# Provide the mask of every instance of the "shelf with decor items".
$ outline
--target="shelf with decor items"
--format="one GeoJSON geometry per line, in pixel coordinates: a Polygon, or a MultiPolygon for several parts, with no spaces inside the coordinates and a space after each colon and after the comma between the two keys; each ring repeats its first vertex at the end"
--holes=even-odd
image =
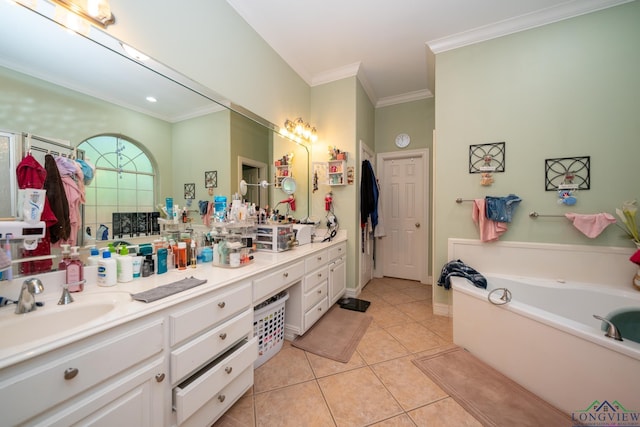
{"type": "Polygon", "coordinates": [[[346,160],[329,160],[327,163],[327,176],[328,184],[332,186],[346,185],[346,160]]]}
{"type": "Polygon", "coordinates": [[[275,188],[282,188],[282,180],[288,177],[292,177],[292,154],[286,154],[281,158],[274,162],[275,170],[275,188]]]}

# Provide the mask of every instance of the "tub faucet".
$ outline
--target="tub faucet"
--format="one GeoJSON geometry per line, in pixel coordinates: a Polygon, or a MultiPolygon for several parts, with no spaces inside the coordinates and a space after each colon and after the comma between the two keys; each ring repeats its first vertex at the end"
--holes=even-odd
{"type": "Polygon", "coordinates": [[[17,314],[21,314],[30,312],[36,310],[37,307],[35,299],[35,294],[43,293],[44,287],[41,281],[36,278],[30,278],[23,282],[20,293],[15,312],[17,314]]]}
{"type": "Polygon", "coordinates": [[[622,337],[619,330],[618,329],[612,322],[607,319],[600,316],[594,314],[593,317],[604,322],[608,324],[607,332],[605,334],[606,337],[612,338],[619,341],[623,341],[622,337]]]}

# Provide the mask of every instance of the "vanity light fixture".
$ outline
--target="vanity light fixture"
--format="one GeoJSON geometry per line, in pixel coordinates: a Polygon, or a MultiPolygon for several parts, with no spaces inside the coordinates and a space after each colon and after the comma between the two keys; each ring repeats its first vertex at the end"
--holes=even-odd
{"type": "Polygon", "coordinates": [[[312,126],[307,122],[306,124],[300,116],[294,121],[287,119],[284,124],[284,127],[280,129],[280,133],[297,141],[298,142],[306,141],[312,143],[317,141],[318,137],[316,128],[312,126]]]}
{"type": "Polygon", "coordinates": [[[50,0],[55,4],[79,16],[97,26],[103,28],[107,28],[107,26],[115,23],[115,18],[111,12],[109,0],[50,0]]]}

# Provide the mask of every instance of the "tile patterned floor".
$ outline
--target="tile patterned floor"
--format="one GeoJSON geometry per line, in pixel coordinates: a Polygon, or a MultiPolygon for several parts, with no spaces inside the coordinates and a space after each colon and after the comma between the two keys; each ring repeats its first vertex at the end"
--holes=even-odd
{"type": "Polygon", "coordinates": [[[431,286],[412,281],[388,278],[373,279],[358,297],[372,302],[366,313],[373,317],[373,321],[348,364],[336,362],[293,347],[287,341],[279,353],[255,371],[254,385],[213,427],[235,427],[310,426],[327,427],[374,426],[378,427],[455,426],[482,426],[477,421],[425,375],[412,363],[412,359],[452,346],[452,322],[450,318],[433,315],[431,286]]]}

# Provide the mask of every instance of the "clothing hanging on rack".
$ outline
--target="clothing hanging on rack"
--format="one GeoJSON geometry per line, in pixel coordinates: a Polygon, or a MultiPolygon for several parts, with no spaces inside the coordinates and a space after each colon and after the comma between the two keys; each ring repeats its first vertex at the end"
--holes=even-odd
{"type": "MultiPolygon", "coordinates": [[[[28,153],[17,166],[16,171],[17,184],[19,189],[44,189],[47,173],[43,166],[30,154],[28,153]]],[[[47,271],[50,271],[52,264],[52,259],[26,262],[20,264],[20,270],[21,274],[28,274],[47,271]]],[[[23,249],[21,257],[30,257],[51,254],[51,249],[49,232],[46,230],[44,238],[40,239],[36,248],[32,250],[23,249]]],[[[40,219],[45,222],[47,229],[58,222],[56,215],[52,210],[48,199],[45,198],[43,210],[40,219]]]]}
{"type": "Polygon", "coordinates": [[[61,178],[68,204],[70,232],[68,239],[62,239],[55,244],[69,244],[74,247],[77,243],[77,237],[82,225],[81,218],[80,206],[85,203],[85,196],[82,172],[80,166],[74,160],[60,156],[55,159],[61,178]]]}
{"type": "Polygon", "coordinates": [[[59,171],[55,160],[52,155],[48,154],[45,157],[45,168],[47,175],[44,186],[48,200],[57,219],[56,223],[48,228],[50,234],[51,242],[55,244],[60,240],[66,240],[70,237],[71,228],[69,220],[69,206],[65,191],[59,171]]]}

